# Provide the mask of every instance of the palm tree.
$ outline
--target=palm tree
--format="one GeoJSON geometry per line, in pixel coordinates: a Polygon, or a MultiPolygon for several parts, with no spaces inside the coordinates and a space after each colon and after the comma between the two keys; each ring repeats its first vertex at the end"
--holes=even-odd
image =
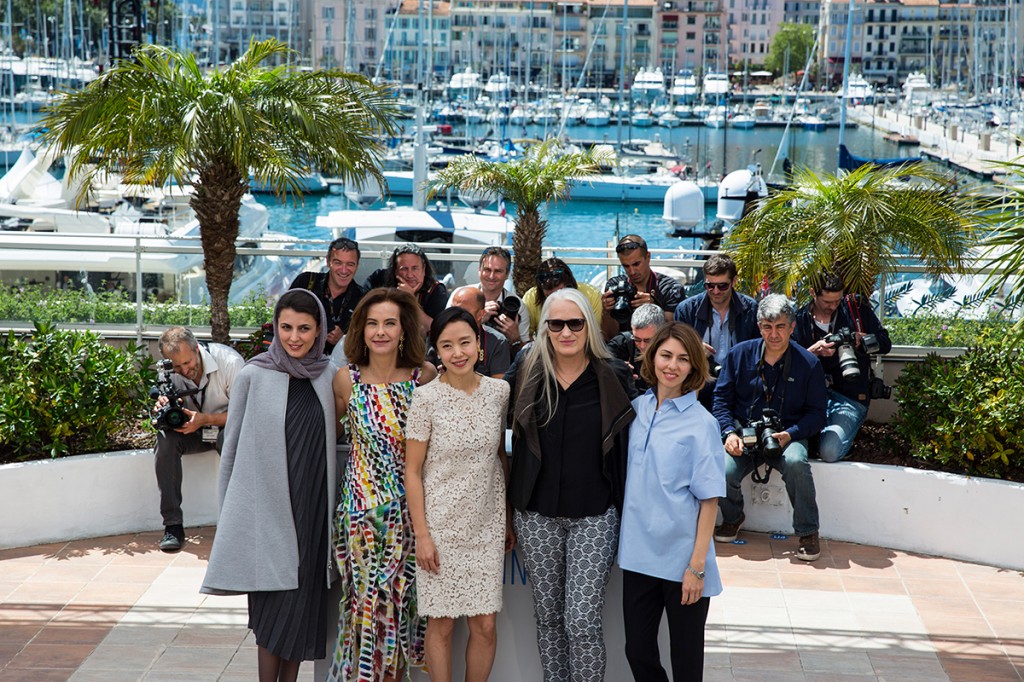
{"type": "MultiPolygon", "coordinates": [[[[994,295],[1000,291],[1004,297],[1003,306],[1011,314],[1024,305],[1024,187],[1020,184],[1024,177],[1024,156],[997,164],[1008,177],[1002,186],[1003,196],[997,200],[997,207],[992,220],[994,228],[982,243],[984,265],[994,270],[986,282],[988,291],[994,295]]],[[[1019,343],[1024,335],[1024,317],[1018,323],[1012,342],[1019,343]]]]}
{"type": "Polygon", "coordinates": [[[841,278],[849,292],[870,296],[880,280],[890,280],[900,259],[915,258],[933,275],[962,273],[981,226],[985,223],[979,196],[959,189],[943,175],[918,166],[883,168],[867,165],[848,173],[820,176],[807,169],[798,170],[791,186],[765,199],[736,225],[722,246],[733,254],[745,282],[756,285],[766,278],[790,295],[828,270],[841,278]]]}
{"type": "Polygon", "coordinates": [[[70,93],[51,108],[43,124],[49,128],[47,139],[59,154],[70,154],[68,174],[85,179],[78,202],[85,200],[94,175],[110,172],[122,174],[126,182],[159,185],[171,180],[180,185],[193,184],[190,205],[198,219],[211,307],[211,324],[214,341],[227,342],[230,328],[227,301],[232,279],[241,200],[248,190],[250,173],[282,194],[301,194],[297,179],[314,168],[352,181],[370,176],[383,183],[378,166],[384,134],[392,134],[393,109],[387,92],[361,77],[336,71],[302,72],[292,66],[265,66],[267,60],[288,58],[291,52],[282,42],[271,40],[250,42],[249,49],[228,67],[203,74],[192,55],[151,44],[137,49],[132,60],[122,60],[83,90],[70,93]]]}
{"type": "Polygon", "coordinates": [[[430,187],[431,197],[451,189],[474,192],[495,192],[516,205],[516,215],[513,242],[514,255],[513,282],[520,295],[535,284],[535,275],[541,261],[541,250],[548,222],[540,216],[540,207],[549,201],[568,198],[573,182],[585,179],[598,173],[602,164],[610,160],[606,153],[593,151],[565,152],[557,140],[552,138],[527,150],[521,159],[504,163],[486,161],[471,155],[460,157],[438,172],[430,187]]]}

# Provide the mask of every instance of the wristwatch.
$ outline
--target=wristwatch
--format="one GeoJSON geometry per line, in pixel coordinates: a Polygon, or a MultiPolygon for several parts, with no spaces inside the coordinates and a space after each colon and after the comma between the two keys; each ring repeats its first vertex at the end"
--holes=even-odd
{"type": "Polygon", "coordinates": [[[695,576],[700,580],[704,580],[705,576],[705,570],[698,571],[688,564],[686,570],[691,573],[695,576]]]}

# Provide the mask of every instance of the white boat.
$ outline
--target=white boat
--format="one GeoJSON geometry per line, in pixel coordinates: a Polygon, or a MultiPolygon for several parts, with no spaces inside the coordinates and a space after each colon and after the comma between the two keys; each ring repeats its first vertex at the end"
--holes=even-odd
{"type": "Polygon", "coordinates": [[[752,113],[755,119],[759,121],[770,121],[772,118],[773,112],[771,104],[769,100],[763,98],[755,99],[752,109],[752,113]]]}
{"type": "Polygon", "coordinates": [[[692,70],[686,69],[679,71],[674,78],[669,94],[675,102],[685,104],[690,104],[697,98],[698,90],[696,78],[692,70]]]}
{"type": "Polygon", "coordinates": [[[658,125],[661,127],[670,128],[674,128],[682,125],[682,119],[673,112],[669,111],[660,115],[657,120],[658,125]]]}
{"type": "MultiPolygon", "coordinates": [[[[667,189],[681,182],[691,182],[666,169],[661,169],[657,172],[634,175],[603,174],[573,183],[570,195],[571,199],[580,199],[600,201],[663,202],[667,189]]],[[[718,193],[718,184],[699,179],[696,183],[708,203],[716,201],[718,193]]]]}
{"type": "Polygon", "coordinates": [[[588,126],[595,127],[601,127],[609,125],[611,116],[609,111],[596,105],[593,105],[583,113],[583,123],[588,126]]]}
{"type": "Polygon", "coordinates": [[[649,102],[653,101],[665,95],[665,80],[663,72],[660,68],[652,69],[646,69],[642,66],[634,78],[631,90],[632,97],[638,101],[649,102]]]}
{"type": "MultiPolygon", "coordinates": [[[[92,195],[104,211],[73,208],[78,188],[57,180],[47,172],[52,158],[25,152],[12,169],[0,180],[0,280],[6,285],[37,283],[96,290],[105,285],[125,291],[134,298],[137,287],[136,271],[140,269],[146,295],[186,303],[201,303],[208,300],[201,250],[193,253],[164,252],[172,247],[199,249],[199,225],[188,206],[189,190],[175,187],[164,189],[119,183],[115,177],[95,189],[92,195]]],[[[230,301],[240,301],[253,295],[277,294],[285,290],[301,267],[301,260],[271,255],[247,255],[236,258],[230,301]]],[[[268,209],[246,194],[239,212],[239,240],[251,247],[283,248],[295,241],[292,237],[268,232],[268,209]],[[277,241],[276,245],[259,241],[267,238],[277,241]]]]}
{"type": "Polygon", "coordinates": [[[515,94],[515,85],[507,74],[503,72],[498,72],[489,77],[484,87],[484,92],[493,99],[497,100],[507,96],[510,97],[515,94]]]}
{"type": "Polygon", "coordinates": [[[654,117],[647,111],[635,111],[630,118],[630,124],[634,127],[642,128],[651,127],[654,123],[654,117]]]}
{"type": "Polygon", "coordinates": [[[735,115],[728,120],[728,125],[733,128],[738,129],[750,129],[754,128],[756,122],[754,117],[748,114],[740,113],[735,115]]]}
{"type": "Polygon", "coordinates": [[[824,120],[815,114],[805,114],[797,117],[796,122],[805,130],[816,132],[823,132],[826,128],[826,124],[824,120]]]}
{"type": "Polygon", "coordinates": [[[859,73],[850,75],[846,88],[846,98],[854,102],[871,102],[874,97],[874,87],[859,73]]]}
{"type": "Polygon", "coordinates": [[[924,103],[932,93],[932,86],[926,75],[921,72],[912,72],[907,77],[902,87],[904,98],[907,103],[924,103]]]}
{"type": "Polygon", "coordinates": [[[466,67],[465,71],[454,73],[449,81],[448,90],[449,99],[461,99],[472,101],[476,99],[480,94],[482,89],[481,78],[480,74],[472,71],[470,67],[466,67]]]}
{"type": "MultiPolygon", "coordinates": [[[[321,173],[310,173],[297,178],[296,182],[298,186],[303,194],[311,194],[326,193],[329,189],[329,185],[321,173]]],[[[254,176],[250,175],[250,192],[254,194],[275,194],[276,190],[272,185],[266,182],[260,182],[254,176]]]]}
{"type": "Polygon", "coordinates": [[[730,92],[731,86],[727,74],[718,72],[709,72],[703,76],[702,87],[704,102],[719,102],[725,99],[730,92]]]}
{"type": "Polygon", "coordinates": [[[516,106],[509,115],[508,121],[510,125],[517,126],[525,126],[530,120],[531,116],[528,109],[523,106],[516,106]]]}
{"type": "Polygon", "coordinates": [[[724,107],[719,106],[708,111],[703,120],[705,127],[718,129],[726,127],[727,115],[724,107]]]}

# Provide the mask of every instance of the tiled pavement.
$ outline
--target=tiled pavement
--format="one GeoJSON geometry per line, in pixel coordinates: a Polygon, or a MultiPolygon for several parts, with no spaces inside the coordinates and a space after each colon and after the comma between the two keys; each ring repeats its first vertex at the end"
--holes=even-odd
{"type": "MultiPolygon", "coordinates": [[[[794,540],[775,541],[763,534],[743,533],[746,544],[718,545],[726,593],[713,600],[707,630],[706,681],[855,682],[1024,681],[1024,575],[1018,572],[874,547],[823,541],[821,560],[808,565],[793,557],[794,540]]],[[[174,556],[156,551],[157,533],[147,533],[0,551],[0,682],[63,680],[117,682],[124,680],[255,680],[255,647],[245,627],[245,598],[207,598],[198,593],[212,536],[212,528],[190,529],[187,549],[174,556]]],[[[312,680],[312,666],[306,663],[300,679],[312,680]]]]}

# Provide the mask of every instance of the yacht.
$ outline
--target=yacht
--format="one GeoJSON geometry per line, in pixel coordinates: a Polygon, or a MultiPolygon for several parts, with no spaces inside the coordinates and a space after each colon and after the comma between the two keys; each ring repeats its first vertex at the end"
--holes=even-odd
{"type": "Polygon", "coordinates": [[[904,96],[907,103],[924,103],[932,93],[932,86],[926,75],[921,72],[912,72],[907,77],[902,87],[904,96]]]}
{"type": "Polygon", "coordinates": [[[489,77],[484,87],[484,92],[492,99],[499,100],[505,97],[512,97],[515,93],[515,85],[508,76],[503,72],[498,72],[489,77]]]}
{"type": "Polygon", "coordinates": [[[646,69],[641,67],[634,79],[631,90],[632,97],[638,101],[651,102],[665,95],[666,91],[665,86],[665,78],[661,69],[646,69]]]}
{"type": "Polygon", "coordinates": [[[855,103],[869,103],[873,100],[874,94],[874,87],[859,73],[850,75],[846,88],[846,98],[855,103]]]}
{"type": "Polygon", "coordinates": [[[755,126],[756,120],[752,115],[744,113],[738,113],[731,117],[728,121],[729,126],[736,129],[751,129],[755,126]]]}
{"type": "Polygon", "coordinates": [[[469,66],[464,71],[454,73],[449,81],[448,90],[449,99],[461,99],[469,101],[474,101],[480,94],[482,89],[481,78],[480,74],[472,71],[469,66]]]}
{"type": "Polygon", "coordinates": [[[705,102],[719,102],[727,98],[730,92],[731,86],[728,77],[725,73],[717,72],[708,72],[703,78],[702,89],[705,102]]]}
{"type": "Polygon", "coordinates": [[[683,69],[678,72],[673,80],[673,83],[669,93],[674,102],[682,104],[690,104],[696,99],[698,91],[696,78],[692,70],[688,69],[683,69]]]}

